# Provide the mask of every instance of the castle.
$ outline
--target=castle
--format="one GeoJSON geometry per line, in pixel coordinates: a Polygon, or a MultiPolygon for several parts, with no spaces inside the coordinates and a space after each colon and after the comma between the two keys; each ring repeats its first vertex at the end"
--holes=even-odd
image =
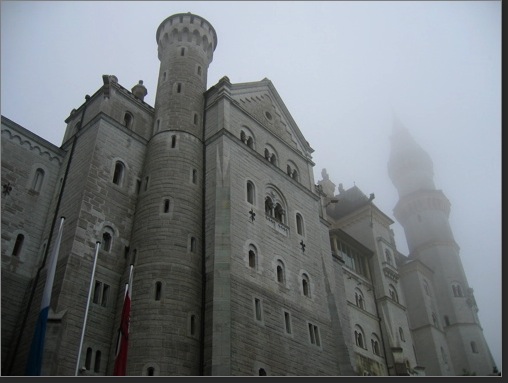
{"type": "Polygon", "coordinates": [[[133,271],[127,376],[263,375],[332,376],[373,375],[461,375],[465,371],[488,376],[495,366],[479,322],[473,293],[467,282],[449,223],[450,202],[433,184],[432,160],[399,123],[395,123],[388,169],[400,198],[393,214],[405,229],[410,255],[398,253],[390,226],[394,221],[374,205],[375,194],[367,196],[357,187],[337,189],[324,169],[318,183],[314,182],[312,150],[270,80],[233,85],[226,76],[207,90],[207,71],[217,45],[217,35],[211,24],[202,17],[188,13],[172,15],[163,21],[156,32],[160,67],[154,107],[144,102],[147,90],[141,81],[129,91],[113,75],[103,75],[103,85],[68,117],[62,144],[59,148],[2,116],[2,375],[23,375],[47,271],[47,259],[55,244],[58,217],[65,217],[46,333],[42,375],[59,376],[80,375],[112,375],[125,286],[132,264],[133,271]],[[87,318],[82,347],[79,346],[86,313],[87,318]],[[97,262],[93,282],[91,276],[97,249],[97,262]]]}

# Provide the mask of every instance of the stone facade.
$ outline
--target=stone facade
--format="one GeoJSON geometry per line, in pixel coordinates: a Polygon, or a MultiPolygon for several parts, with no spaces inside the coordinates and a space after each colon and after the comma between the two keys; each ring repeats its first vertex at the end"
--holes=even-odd
{"type": "MultiPolygon", "coordinates": [[[[112,375],[125,286],[131,264],[134,270],[127,375],[191,376],[308,375],[317,376],[386,375],[421,375],[440,358],[435,345],[443,343],[443,331],[420,330],[413,319],[441,303],[429,302],[411,280],[426,277],[435,289],[441,288],[432,265],[420,260],[401,262],[390,227],[393,221],[356,187],[335,195],[335,186],[325,174],[317,186],[313,174],[312,150],[270,80],[232,85],[226,76],[207,90],[207,71],[218,41],[214,28],[204,18],[189,13],[172,15],[162,22],[156,34],[160,67],[154,108],[143,101],[147,91],[141,80],[129,91],[112,75],[103,75],[103,86],[70,114],[61,147],[56,147],[2,116],[2,375],[23,375],[47,271],[46,259],[54,246],[58,217],[66,217],[53,289],[42,371],[44,375],[112,375]],[[82,351],[78,354],[88,298],[90,302],[82,351]],[[95,274],[91,281],[96,244],[100,243],[95,274]]],[[[447,333],[456,343],[445,345],[447,355],[467,330],[457,325],[447,333]]],[[[466,368],[480,372],[481,363],[470,358],[466,368]]],[[[487,350],[480,331],[475,338],[481,353],[487,350]]],[[[453,364],[461,365],[467,357],[457,356],[453,364]]]]}

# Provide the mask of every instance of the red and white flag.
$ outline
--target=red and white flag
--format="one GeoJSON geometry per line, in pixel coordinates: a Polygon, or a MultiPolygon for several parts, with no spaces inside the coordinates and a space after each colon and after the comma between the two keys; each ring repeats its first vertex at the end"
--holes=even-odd
{"type": "Polygon", "coordinates": [[[118,338],[113,376],[126,376],[128,344],[130,321],[130,314],[132,290],[132,286],[133,264],[130,268],[129,280],[125,289],[125,295],[120,325],[118,333],[118,338]]]}

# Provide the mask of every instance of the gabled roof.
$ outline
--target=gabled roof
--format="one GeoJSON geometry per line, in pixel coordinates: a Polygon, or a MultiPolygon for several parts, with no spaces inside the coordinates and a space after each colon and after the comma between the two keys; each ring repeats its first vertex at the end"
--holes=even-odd
{"type": "Polygon", "coordinates": [[[232,84],[227,77],[223,77],[215,86],[211,87],[207,93],[211,96],[214,92],[221,93],[221,88],[227,87],[227,91],[221,94],[226,94],[235,104],[239,108],[248,114],[263,126],[290,146],[300,151],[306,156],[310,158],[311,154],[314,150],[307,141],[287,108],[272,82],[266,78],[260,81],[232,84]]]}

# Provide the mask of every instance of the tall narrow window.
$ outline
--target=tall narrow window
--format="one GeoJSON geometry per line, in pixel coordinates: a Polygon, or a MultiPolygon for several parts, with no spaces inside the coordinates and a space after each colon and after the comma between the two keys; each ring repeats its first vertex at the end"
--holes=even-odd
{"type": "Polygon", "coordinates": [[[178,83],[177,86],[177,93],[181,93],[182,87],[181,83],[178,83]]]}
{"type": "Polygon", "coordinates": [[[251,204],[254,204],[254,193],[255,189],[253,184],[251,181],[247,181],[247,202],[251,204]]]}
{"type": "Polygon", "coordinates": [[[197,113],[194,113],[193,118],[193,122],[196,126],[198,123],[198,117],[197,113]]]}
{"type": "Polygon", "coordinates": [[[147,370],[147,376],[154,376],[154,369],[153,367],[149,367],[147,370]]]}
{"type": "Polygon", "coordinates": [[[121,185],[123,180],[125,166],[124,165],[121,161],[117,161],[115,165],[115,167],[113,177],[113,183],[117,185],[121,185]]]}
{"type": "Polygon", "coordinates": [[[176,144],[176,135],[172,135],[171,138],[171,148],[175,148],[176,144]]]}
{"type": "Polygon", "coordinates": [[[303,295],[309,297],[310,297],[310,285],[308,276],[305,274],[303,274],[302,277],[302,287],[303,295]]]}
{"type": "Polygon", "coordinates": [[[136,194],[140,194],[139,193],[141,189],[141,185],[142,181],[139,179],[137,179],[136,184],[136,194]]]}
{"type": "Polygon", "coordinates": [[[197,74],[200,75],[202,74],[202,70],[201,66],[198,66],[197,69],[197,74]]]}
{"type": "Polygon", "coordinates": [[[131,113],[127,112],[126,112],[124,116],[124,126],[128,128],[130,128],[132,125],[133,117],[131,113]]]}
{"type": "Polygon", "coordinates": [[[284,264],[281,262],[283,261],[278,261],[277,264],[276,272],[277,278],[277,282],[284,284],[285,282],[285,275],[284,264]]]}
{"type": "Polygon", "coordinates": [[[106,284],[104,284],[102,292],[101,306],[105,307],[107,306],[109,294],[110,286],[106,284]]]}
{"type": "Polygon", "coordinates": [[[430,293],[428,284],[426,280],[423,281],[424,290],[426,294],[426,295],[430,296],[430,293]]]}
{"type": "Polygon", "coordinates": [[[301,215],[300,214],[296,214],[297,234],[302,235],[304,234],[303,223],[303,219],[301,215]]]}
{"type": "Polygon", "coordinates": [[[257,249],[252,245],[249,246],[248,257],[248,261],[249,267],[255,269],[257,265],[257,249]]]}
{"type": "Polygon", "coordinates": [[[257,321],[261,321],[262,319],[262,310],[261,303],[260,299],[256,298],[255,299],[255,317],[257,321]]]}
{"type": "Polygon", "coordinates": [[[365,342],[365,337],[363,331],[363,330],[360,326],[356,325],[355,328],[354,334],[355,338],[355,343],[358,347],[366,349],[365,342]]]}
{"type": "Polygon", "coordinates": [[[92,303],[98,304],[100,301],[102,286],[102,282],[98,281],[95,281],[94,291],[92,303]]]}
{"type": "Polygon", "coordinates": [[[99,351],[96,351],[94,367],[94,372],[98,373],[100,371],[101,359],[101,351],[97,350],[99,351]]]}
{"type": "Polygon", "coordinates": [[[313,344],[317,345],[315,346],[320,346],[320,339],[319,330],[317,326],[310,323],[308,324],[309,330],[310,342],[313,344]]]}
{"type": "Polygon", "coordinates": [[[18,234],[13,248],[12,255],[13,256],[18,257],[21,253],[23,247],[24,239],[24,235],[22,234],[18,234]]]}
{"type": "Polygon", "coordinates": [[[89,346],[87,349],[85,361],[85,368],[88,370],[90,370],[91,366],[92,353],[94,352],[92,350],[89,346]]]}
{"type": "Polygon", "coordinates": [[[104,232],[103,235],[102,249],[105,251],[109,252],[111,249],[112,236],[111,235],[109,232],[104,232]]]}
{"type": "Polygon", "coordinates": [[[157,281],[155,285],[155,299],[156,301],[160,301],[161,300],[161,296],[162,284],[160,281],[157,281]]]}
{"type": "Polygon", "coordinates": [[[445,315],[444,317],[445,325],[446,326],[450,326],[450,324],[449,317],[445,315]]]}
{"type": "Polygon", "coordinates": [[[148,187],[149,180],[149,176],[146,176],[145,178],[145,182],[144,191],[147,191],[148,187]]]}
{"type": "Polygon", "coordinates": [[[191,315],[190,320],[190,333],[191,335],[195,335],[196,331],[196,317],[195,315],[191,315]]]}
{"type": "Polygon", "coordinates": [[[43,169],[39,168],[38,168],[35,173],[34,179],[33,180],[32,189],[37,192],[40,192],[44,178],[45,173],[43,169]]]}
{"type": "Polygon", "coordinates": [[[184,56],[185,54],[185,49],[186,48],[182,47],[180,53],[181,56],[184,56]]]}
{"type": "Polygon", "coordinates": [[[165,199],[164,202],[164,213],[168,213],[169,211],[170,205],[170,201],[169,199],[165,199]]]}
{"type": "Polygon", "coordinates": [[[191,237],[190,242],[190,251],[191,253],[195,253],[196,251],[196,239],[195,237],[191,237]]]}
{"type": "Polygon", "coordinates": [[[285,330],[287,334],[291,334],[292,333],[291,326],[291,318],[289,312],[284,312],[284,313],[285,330]]]}
{"type": "Polygon", "coordinates": [[[379,341],[376,335],[374,333],[373,335],[373,339],[372,337],[371,342],[372,350],[374,354],[379,356],[380,354],[379,341]]]}
{"type": "Polygon", "coordinates": [[[198,170],[194,169],[192,171],[192,182],[193,184],[197,184],[197,171],[198,170]]]}

